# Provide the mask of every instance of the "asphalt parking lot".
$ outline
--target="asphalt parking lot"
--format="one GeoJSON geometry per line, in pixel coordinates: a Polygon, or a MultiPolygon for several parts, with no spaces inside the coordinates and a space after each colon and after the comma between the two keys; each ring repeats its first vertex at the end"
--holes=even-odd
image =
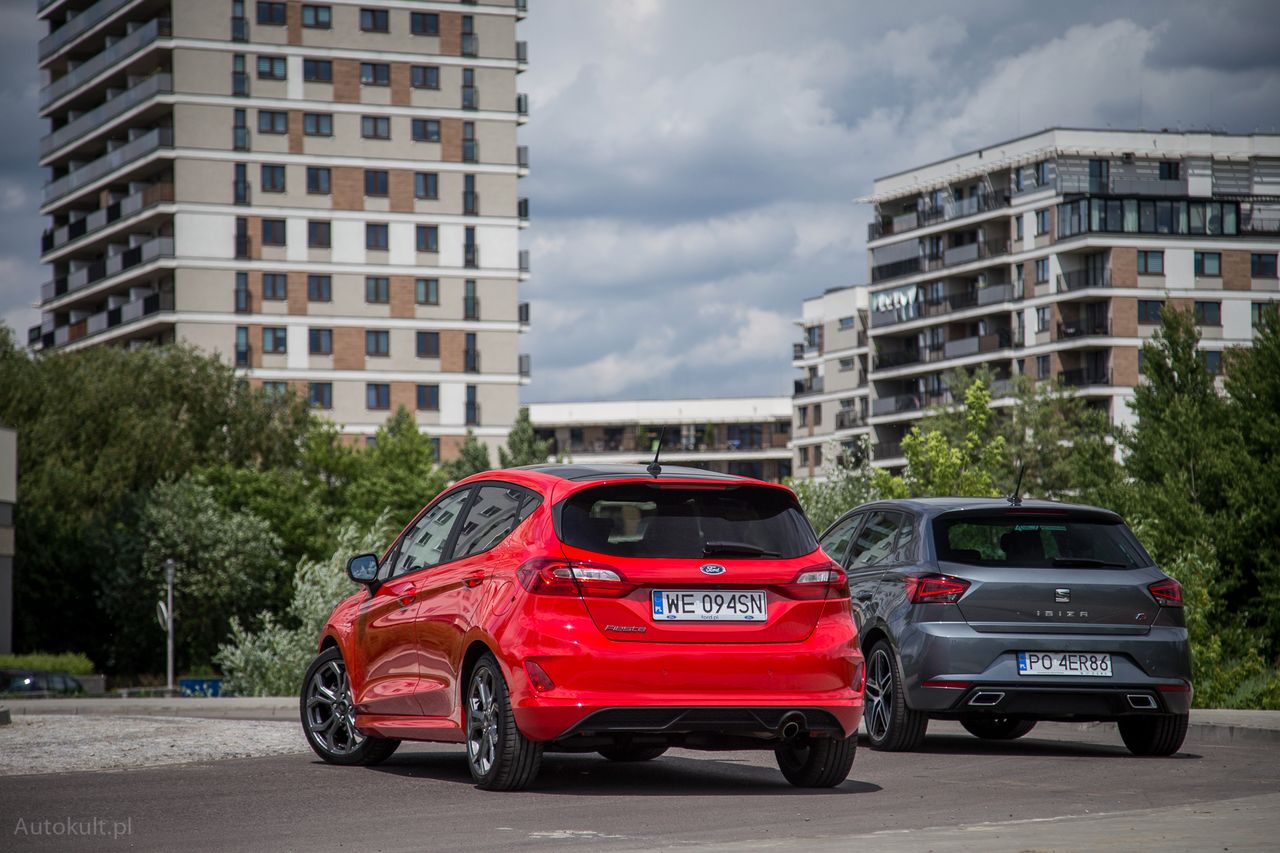
{"type": "Polygon", "coordinates": [[[1280,827],[1280,740],[1191,738],[1181,754],[1165,760],[1129,757],[1113,730],[1043,725],[1022,741],[990,744],[965,735],[953,724],[935,724],[922,753],[884,754],[861,748],[850,780],[832,791],[802,791],[785,784],[768,753],[672,753],[646,765],[616,765],[593,756],[548,756],[534,790],[513,794],[485,793],[472,787],[460,748],[410,744],[379,768],[338,768],[321,764],[308,752],[139,769],[0,777],[0,848],[10,850],[136,849],[145,850],[566,850],[737,849],[840,850],[1273,850],[1280,827]]]}

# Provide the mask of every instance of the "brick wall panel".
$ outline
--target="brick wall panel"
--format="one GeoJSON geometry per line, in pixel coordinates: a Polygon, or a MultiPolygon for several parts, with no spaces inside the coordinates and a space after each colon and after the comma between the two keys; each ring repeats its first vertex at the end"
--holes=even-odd
{"type": "Polygon", "coordinates": [[[307,274],[303,272],[287,272],[287,299],[288,313],[292,315],[307,315],[309,306],[307,291],[307,274]]]}
{"type": "Polygon", "coordinates": [[[1138,385],[1138,347],[1114,347],[1111,352],[1111,360],[1112,380],[1114,385],[1131,387],[1138,385]]]}
{"type": "Polygon", "coordinates": [[[288,113],[287,125],[288,133],[288,149],[290,154],[299,154],[304,152],[304,141],[303,112],[291,109],[288,113]]]}
{"type": "Polygon", "coordinates": [[[451,56],[461,55],[462,16],[460,13],[442,12],[440,16],[440,47],[442,55],[451,56]]]}
{"type": "Polygon", "coordinates": [[[440,436],[441,457],[441,461],[452,461],[459,458],[465,438],[462,436],[447,436],[440,436]]]}
{"type": "Polygon", "coordinates": [[[249,255],[250,259],[260,259],[262,256],[262,217],[258,216],[251,216],[247,218],[247,229],[249,248],[249,255]]]}
{"type": "Polygon", "coordinates": [[[335,101],[349,103],[359,103],[361,99],[360,64],[358,60],[352,59],[333,59],[333,96],[335,101]]]}
{"type": "Polygon", "coordinates": [[[391,276],[389,284],[390,290],[390,316],[394,318],[413,318],[415,314],[415,279],[411,276],[391,276]]]}
{"type": "Polygon", "coordinates": [[[389,204],[391,212],[410,213],[415,210],[414,189],[414,172],[407,170],[391,170],[389,174],[389,204]]]}
{"type": "Polygon", "coordinates": [[[334,370],[359,370],[365,367],[365,332],[364,328],[338,327],[333,330],[334,370]]]}
{"type": "Polygon", "coordinates": [[[1117,247],[1110,250],[1111,279],[1113,287],[1137,287],[1137,249],[1129,247],[1117,247]]]}
{"type": "Polygon", "coordinates": [[[288,45],[299,45],[303,44],[301,10],[302,4],[301,0],[288,0],[286,12],[287,34],[288,45]]]}
{"type": "Polygon", "coordinates": [[[262,347],[263,343],[262,336],[262,325],[251,325],[247,327],[248,332],[249,354],[249,367],[254,368],[260,368],[262,365],[262,347]]]}
{"type": "Polygon", "coordinates": [[[332,166],[331,173],[332,204],[334,209],[347,210],[364,210],[364,200],[363,170],[357,167],[332,166]]]}
{"type": "Polygon", "coordinates": [[[458,330],[448,330],[440,332],[440,352],[441,370],[445,372],[454,372],[459,373],[463,372],[465,364],[464,350],[465,344],[465,332],[458,330]]]}
{"type": "Polygon", "coordinates": [[[390,399],[391,411],[395,412],[402,406],[412,413],[416,409],[416,389],[414,383],[406,382],[390,382],[390,399]]]}
{"type": "Polygon", "coordinates": [[[463,139],[462,130],[463,121],[459,119],[441,119],[441,133],[442,159],[447,162],[462,162],[462,143],[463,139]]]}
{"type": "Polygon", "coordinates": [[[390,95],[392,104],[398,106],[407,106],[411,104],[410,67],[409,63],[390,63],[390,95]]]}
{"type": "Polygon", "coordinates": [[[1112,326],[1111,332],[1113,336],[1137,337],[1137,298],[1115,298],[1111,300],[1112,326]]]}
{"type": "Polygon", "coordinates": [[[1222,272],[1223,288],[1227,290],[1248,291],[1252,287],[1251,264],[1251,253],[1247,251],[1228,250],[1222,252],[1222,272]]]}

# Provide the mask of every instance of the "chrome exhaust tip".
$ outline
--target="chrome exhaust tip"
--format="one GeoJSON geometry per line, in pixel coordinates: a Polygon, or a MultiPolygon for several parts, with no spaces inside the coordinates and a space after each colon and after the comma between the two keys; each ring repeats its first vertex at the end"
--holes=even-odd
{"type": "Polygon", "coordinates": [[[1157,705],[1155,698],[1148,694],[1127,694],[1126,698],[1132,709],[1139,710],[1157,710],[1157,705]]]}
{"type": "Polygon", "coordinates": [[[802,731],[804,720],[803,716],[798,713],[792,713],[785,717],[780,728],[781,737],[785,740],[790,740],[794,739],[800,735],[802,731]]]}
{"type": "Polygon", "coordinates": [[[988,707],[992,707],[997,705],[1004,699],[1005,695],[1003,692],[996,692],[982,691],[975,694],[969,701],[969,706],[988,707]]]}

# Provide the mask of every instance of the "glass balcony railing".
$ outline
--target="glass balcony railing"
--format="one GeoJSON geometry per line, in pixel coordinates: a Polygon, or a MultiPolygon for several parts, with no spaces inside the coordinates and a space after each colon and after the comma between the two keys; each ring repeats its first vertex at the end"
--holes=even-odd
{"type": "Polygon", "coordinates": [[[174,188],[172,183],[158,183],[117,201],[69,224],[45,233],[42,239],[42,252],[48,253],[82,237],[89,235],[155,205],[174,201],[174,188]]]}
{"type": "Polygon", "coordinates": [[[528,61],[528,47],[526,41],[516,41],[516,59],[519,64],[526,64],[528,61]]]}
{"type": "Polygon", "coordinates": [[[475,402],[466,402],[464,416],[466,425],[479,425],[481,416],[480,404],[475,402]]]}
{"type": "Polygon", "coordinates": [[[38,44],[38,56],[41,61],[67,47],[97,25],[118,11],[133,0],[101,0],[78,14],[74,15],[61,26],[40,40],[38,44]]]}
{"type": "Polygon", "coordinates": [[[519,198],[517,205],[517,215],[520,220],[527,221],[530,216],[530,205],[528,197],[519,198]]]}
{"type": "Polygon", "coordinates": [[[43,138],[40,147],[40,156],[44,158],[71,142],[77,141],[86,136],[91,130],[102,127],[124,113],[158,94],[173,93],[172,74],[159,73],[113,97],[43,138]]]}
{"type": "Polygon", "coordinates": [[[527,116],[529,112],[528,95],[523,93],[519,93],[516,98],[516,111],[519,116],[527,116]]]}
{"type": "Polygon", "coordinates": [[[45,185],[43,203],[48,204],[76,191],[145,156],[158,149],[173,147],[173,134],[171,128],[156,128],[110,151],[97,159],[78,168],[62,177],[45,185]]]}
{"type": "Polygon", "coordinates": [[[824,384],[823,377],[818,376],[794,380],[793,396],[802,396],[820,393],[824,390],[824,384]]]}
{"type": "Polygon", "coordinates": [[[462,195],[463,207],[463,213],[467,215],[479,215],[479,194],[473,191],[464,191],[462,195]]]}
{"type": "Polygon", "coordinates": [[[42,285],[41,298],[44,303],[84,289],[133,268],[157,259],[174,256],[174,242],[172,237],[159,237],[89,264],[64,276],[56,278],[42,285]]]}
{"type": "Polygon", "coordinates": [[[102,74],[106,70],[116,67],[133,54],[148,46],[158,39],[171,35],[171,22],[167,19],[153,19],[109,46],[105,47],[91,58],[42,88],[39,95],[39,107],[43,109],[102,74]]]}
{"type": "Polygon", "coordinates": [[[521,326],[528,326],[530,323],[530,303],[526,302],[522,302],[518,304],[518,321],[521,326]]]}
{"type": "Polygon", "coordinates": [[[527,378],[531,377],[531,356],[528,354],[520,354],[518,360],[518,369],[519,375],[523,378],[527,378]]]}
{"type": "Polygon", "coordinates": [[[479,57],[479,52],[478,37],[474,34],[462,34],[461,39],[460,52],[462,56],[469,57],[479,57]]]}
{"type": "Polygon", "coordinates": [[[528,146],[522,145],[517,147],[517,164],[520,168],[529,169],[529,159],[528,146]]]}
{"type": "Polygon", "coordinates": [[[1108,320],[1065,320],[1057,324],[1054,337],[1055,341],[1068,340],[1085,337],[1109,336],[1110,332],[1110,324],[1108,320]]]}
{"type": "Polygon", "coordinates": [[[479,259],[479,250],[478,245],[470,244],[464,244],[464,267],[469,268],[478,268],[480,264],[479,259]]]}
{"type": "Polygon", "coordinates": [[[1069,387],[1079,387],[1095,385],[1111,386],[1111,374],[1109,370],[1088,368],[1079,368],[1061,371],[1060,377],[1063,384],[1069,387]]]}
{"type": "Polygon", "coordinates": [[[1084,269],[1059,274],[1057,278],[1058,292],[1064,292],[1090,288],[1105,288],[1111,286],[1110,269],[1092,270],[1084,269]]]}
{"type": "Polygon", "coordinates": [[[474,296],[468,296],[464,298],[464,320],[477,321],[480,319],[480,300],[474,296]]]}

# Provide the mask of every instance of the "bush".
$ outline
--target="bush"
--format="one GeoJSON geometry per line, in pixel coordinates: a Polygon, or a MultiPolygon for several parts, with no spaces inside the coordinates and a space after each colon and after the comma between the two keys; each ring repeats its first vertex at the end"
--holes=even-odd
{"type": "Polygon", "coordinates": [[[76,676],[92,674],[94,670],[93,664],[87,656],[79,653],[30,653],[17,655],[0,655],[0,668],[43,670],[68,673],[76,676]]]}

